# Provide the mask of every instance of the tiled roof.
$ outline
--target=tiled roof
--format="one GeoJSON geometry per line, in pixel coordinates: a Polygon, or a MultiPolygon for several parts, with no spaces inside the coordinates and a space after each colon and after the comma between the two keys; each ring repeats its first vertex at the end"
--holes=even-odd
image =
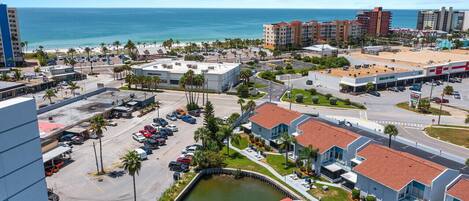
{"type": "Polygon", "coordinates": [[[468,201],[469,199],[469,176],[465,175],[463,175],[458,181],[447,190],[447,193],[452,196],[459,199],[459,200],[468,201]]]}
{"type": "Polygon", "coordinates": [[[256,114],[251,117],[250,121],[255,123],[265,128],[271,129],[272,128],[280,124],[283,124],[290,125],[291,122],[301,116],[301,113],[283,108],[276,105],[277,104],[269,103],[265,103],[256,108],[255,112],[256,114]]]}
{"type": "Polygon", "coordinates": [[[348,148],[346,147],[360,136],[354,133],[344,129],[332,126],[322,122],[315,120],[311,119],[299,125],[298,129],[301,130],[301,134],[296,137],[298,143],[303,146],[306,147],[310,145],[314,148],[318,148],[320,153],[323,153],[331,148],[335,146],[345,149],[348,148]]]}
{"type": "Polygon", "coordinates": [[[432,181],[447,169],[440,165],[407,153],[398,151],[376,144],[370,144],[360,151],[359,151],[357,155],[366,159],[352,170],[390,188],[398,191],[414,180],[427,186],[431,186],[432,181]]]}

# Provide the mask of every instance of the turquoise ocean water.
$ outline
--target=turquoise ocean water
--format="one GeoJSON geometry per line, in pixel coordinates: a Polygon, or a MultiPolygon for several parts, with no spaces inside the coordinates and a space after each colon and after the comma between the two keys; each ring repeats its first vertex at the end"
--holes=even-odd
{"type": "MultiPolygon", "coordinates": [[[[49,8],[19,8],[21,39],[29,42],[29,50],[41,45],[47,49],[90,46],[95,46],[102,42],[109,43],[116,40],[125,41],[129,39],[143,42],[162,41],[169,38],[177,39],[183,42],[191,41],[196,42],[238,37],[243,38],[262,38],[262,24],[281,21],[304,20],[312,20],[325,21],[337,19],[354,19],[357,10],[326,9],[175,9],[147,8],[137,9],[133,8],[125,9],[98,9],[88,8],[84,9],[66,8],[55,9],[49,8]]],[[[416,28],[417,10],[392,10],[393,14],[392,27],[399,27],[416,28]]]]}

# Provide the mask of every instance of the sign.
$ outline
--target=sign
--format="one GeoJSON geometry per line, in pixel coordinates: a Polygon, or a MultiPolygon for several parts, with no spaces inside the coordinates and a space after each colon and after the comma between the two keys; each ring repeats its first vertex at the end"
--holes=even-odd
{"type": "Polygon", "coordinates": [[[418,105],[420,101],[421,97],[421,93],[422,93],[421,91],[417,91],[411,90],[409,101],[409,107],[416,108],[418,105]]]}

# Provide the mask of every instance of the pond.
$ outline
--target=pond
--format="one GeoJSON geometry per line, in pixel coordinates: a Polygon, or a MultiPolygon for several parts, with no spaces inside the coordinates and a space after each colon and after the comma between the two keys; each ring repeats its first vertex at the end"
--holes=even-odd
{"type": "Polygon", "coordinates": [[[248,177],[245,177],[240,179],[236,179],[232,176],[220,175],[214,175],[212,176],[204,176],[200,180],[183,200],[186,201],[217,201],[221,200],[226,201],[260,201],[258,200],[267,201],[279,201],[285,197],[282,193],[278,191],[273,187],[259,180],[248,177]]]}

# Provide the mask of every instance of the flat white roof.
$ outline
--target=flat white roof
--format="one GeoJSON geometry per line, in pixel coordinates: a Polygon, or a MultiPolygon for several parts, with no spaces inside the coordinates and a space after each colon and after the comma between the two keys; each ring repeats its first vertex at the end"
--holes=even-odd
{"type": "Polygon", "coordinates": [[[322,50],[330,51],[334,51],[338,49],[327,44],[323,44],[325,45],[315,45],[303,48],[304,50],[317,51],[324,51],[322,50]]]}
{"type": "Polygon", "coordinates": [[[341,175],[341,177],[353,183],[356,183],[357,181],[357,174],[352,172],[348,172],[346,173],[341,175]]]}
{"type": "Polygon", "coordinates": [[[67,152],[71,150],[71,148],[69,147],[61,146],[57,146],[59,147],[55,148],[48,152],[44,154],[43,155],[43,162],[45,163],[61,155],[62,154],[67,152]]]}
{"type": "Polygon", "coordinates": [[[332,172],[334,172],[338,171],[342,169],[341,167],[334,163],[324,166],[324,168],[332,172]]]}
{"type": "Polygon", "coordinates": [[[138,66],[133,67],[131,68],[137,69],[141,69],[147,71],[161,71],[173,73],[185,73],[189,70],[193,70],[197,74],[202,74],[202,71],[206,71],[205,74],[223,74],[241,65],[238,63],[210,63],[204,62],[188,61],[169,59],[158,59],[156,61],[138,66]]]}

